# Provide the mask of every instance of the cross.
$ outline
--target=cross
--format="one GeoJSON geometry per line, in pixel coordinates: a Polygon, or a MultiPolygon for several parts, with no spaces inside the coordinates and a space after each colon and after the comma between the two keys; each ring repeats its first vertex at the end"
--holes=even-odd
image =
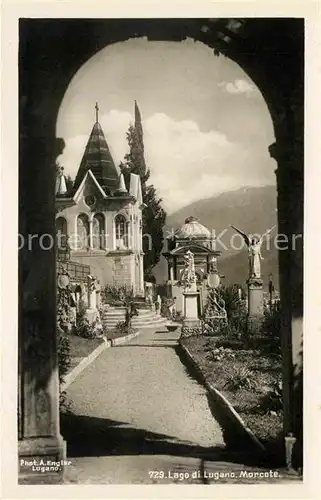
{"type": "Polygon", "coordinates": [[[98,122],[98,115],[99,109],[97,101],[95,106],[96,114],[96,122],[98,122]]]}

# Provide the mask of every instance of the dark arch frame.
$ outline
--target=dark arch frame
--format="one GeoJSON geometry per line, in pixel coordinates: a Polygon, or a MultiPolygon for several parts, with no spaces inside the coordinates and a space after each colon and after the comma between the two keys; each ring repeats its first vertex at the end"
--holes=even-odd
{"type": "MultiPolygon", "coordinates": [[[[180,41],[189,37],[204,43],[213,49],[214,54],[229,57],[241,66],[261,91],[271,113],[276,141],[270,148],[270,153],[277,161],[278,213],[279,232],[289,236],[303,233],[304,127],[304,19],[252,19],[114,19],[110,20],[62,19],[21,19],[19,53],[19,175],[20,207],[19,230],[21,235],[46,233],[55,235],[55,209],[54,194],[55,174],[54,163],[64,146],[63,138],[56,138],[56,123],[59,107],[70,81],[79,68],[93,55],[107,45],[134,37],[145,36],[150,40],[180,41]]],[[[19,374],[20,456],[29,456],[37,450],[36,442],[46,436],[50,442],[50,453],[60,458],[64,452],[64,445],[60,435],[57,411],[58,378],[53,375],[57,366],[57,356],[55,328],[55,254],[35,246],[32,252],[20,251],[19,268],[19,374]],[[36,418],[33,408],[41,404],[42,418],[36,418]],[[32,302],[25,292],[27,287],[32,287],[32,302]]],[[[285,433],[293,432],[300,443],[302,438],[302,394],[295,395],[297,380],[300,392],[300,345],[302,333],[303,298],[303,241],[295,247],[279,253],[280,289],[282,312],[283,371],[285,415],[285,433]]]]}

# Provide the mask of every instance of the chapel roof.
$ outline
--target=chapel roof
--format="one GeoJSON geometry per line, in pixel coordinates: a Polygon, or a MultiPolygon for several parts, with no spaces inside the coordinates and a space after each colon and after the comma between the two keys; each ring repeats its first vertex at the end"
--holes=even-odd
{"type": "Polygon", "coordinates": [[[113,191],[117,189],[119,184],[119,175],[113,159],[101,126],[98,120],[98,107],[97,105],[96,121],[93,127],[84,152],[73,187],[73,191],[76,192],[87,172],[91,170],[99,184],[104,190],[109,189],[113,191]]]}
{"type": "Polygon", "coordinates": [[[210,231],[204,226],[200,223],[196,217],[191,216],[186,218],[184,223],[175,233],[176,238],[181,239],[210,239],[211,235],[210,231]]]}

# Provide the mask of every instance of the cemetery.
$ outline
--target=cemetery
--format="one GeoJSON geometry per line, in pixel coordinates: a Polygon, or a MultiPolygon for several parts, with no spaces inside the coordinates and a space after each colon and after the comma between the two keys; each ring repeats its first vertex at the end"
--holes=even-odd
{"type": "MultiPolygon", "coordinates": [[[[246,468],[250,479],[272,467],[278,471],[280,479],[302,479],[303,453],[303,239],[294,247],[277,252],[278,291],[267,300],[268,272],[263,244],[275,230],[292,241],[293,235],[303,235],[304,51],[304,24],[301,19],[60,19],[23,19],[20,24],[19,141],[19,234],[25,242],[31,234],[51,236],[55,244],[44,251],[39,237],[31,251],[24,246],[19,250],[18,401],[18,438],[19,484],[87,484],[162,483],[193,477],[186,470],[204,470],[194,483],[208,485],[220,468],[239,473],[246,468]],[[277,201],[268,224],[261,226],[255,217],[260,207],[250,206],[251,224],[244,225],[241,210],[225,223],[228,236],[237,234],[245,245],[246,259],[241,266],[245,280],[228,282],[230,271],[222,249],[218,248],[216,231],[184,203],[184,182],[179,177],[173,199],[182,197],[179,225],[169,237],[165,230],[166,213],[156,177],[150,180],[149,155],[143,121],[137,100],[146,97],[136,89],[118,99],[132,119],[122,139],[128,149],[118,164],[110,146],[110,123],[105,118],[116,110],[105,100],[110,109],[100,111],[95,92],[89,93],[91,112],[80,99],[73,97],[80,107],[65,119],[78,124],[78,114],[91,119],[91,133],[77,132],[84,141],[73,181],[58,162],[70,137],[58,133],[57,123],[70,84],[83,66],[104,49],[142,38],[141,43],[169,42],[179,46],[189,40],[205,46],[212,56],[237,64],[258,90],[273,128],[274,137],[263,153],[276,164],[274,185],[277,201]],[[44,474],[28,469],[28,461],[52,460],[64,464],[70,464],[44,474]],[[153,274],[162,257],[166,265],[164,283],[159,283],[153,274]],[[165,478],[148,478],[149,469],[173,471],[165,478]]],[[[177,118],[192,134],[202,132],[201,126],[183,113],[189,107],[183,103],[177,118]]],[[[203,148],[195,149],[193,175],[199,178],[203,148]]],[[[216,82],[217,105],[232,82],[216,82]]],[[[234,85],[231,98],[242,98],[245,106],[247,94],[234,85]]],[[[222,143],[230,144],[217,126],[217,151],[222,143]]],[[[222,168],[218,165],[217,182],[229,166],[230,156],[222,168]]],[[[157,100],[149,90],[150,102],[145,100],[147,124],[150,103],[157,100]]],[[[199,198],[206,198],[207,172],[199,198]]],[[[162,136],[177,137],[170,129],[168,134],[156,133],[160,145],[162,136]]],[[[204,100],[202,118],[212,115],[204,100]]],[[[235,127],[245,135],[242,120],[235,127]]],[[[183,96],[183,85],[177,89],[177,97],[183,96]]],[[[162,146],[153,159],[163,156],[162,146]]],[[[99,83],[101,75],[97,72],[93,79],[99,83]]],[[[175,99],[165,105],[174,108],[175,99]]]]}

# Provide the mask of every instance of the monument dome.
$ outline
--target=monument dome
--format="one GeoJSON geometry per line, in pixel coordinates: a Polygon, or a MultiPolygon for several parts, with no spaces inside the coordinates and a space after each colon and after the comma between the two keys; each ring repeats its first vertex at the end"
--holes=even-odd
{"type": "Polygon", "coordinates": [[[191,216],[187,218],[186,217],[184,225],[176,231],[175,236],[179,239],[207,239],[211,238],[211,234],[209,230],[204,226],[200,223],[196,217],[191,216]]]}

